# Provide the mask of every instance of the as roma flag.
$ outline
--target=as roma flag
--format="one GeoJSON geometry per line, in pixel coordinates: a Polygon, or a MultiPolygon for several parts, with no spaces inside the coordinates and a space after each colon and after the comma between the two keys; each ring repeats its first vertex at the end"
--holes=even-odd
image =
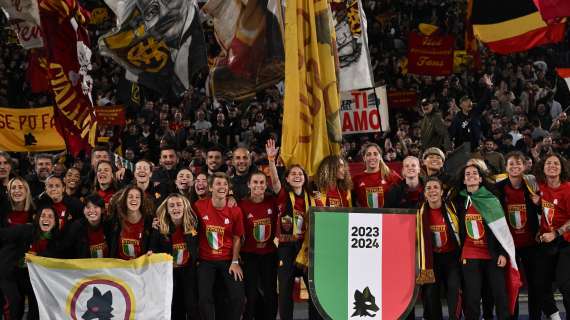
{"type": "Polygon", "coordinates": [[[418,271],[416,267],[416,210],[396,209],[367,209],[347,208],[343,209],[313,208],[310,216],[309,289],[315,305],[324,318],[333,319],[349,319],[366,317],[366,319],[403,319],[412,310],[417,294],[416,276],[418,271]]]}
{"type": "Polygon", "coordinates": [[[88,152],[95,143],[96,129],[96,123],[95,111],[91,98],[92,80],[88,73],[91,68],[90,60],[92,53],[88,46],[89,40],[86,29],[82,26],[86,21],[86,16],[76,0],[42,0],[40,4],[40,16],[42,29],[44,33],[44,42],[47,70],[47,75],[50,89],[53,93],[55,102],[54,111],[55,124],[58,131],[65,140],[68,151],[75,156],[81,151],[88,152]]]}
{"type": "Polygon", "coordinates": [[[525,51],[534,47],[549,43],[554,43],[562,41],[564,37],[566,25],[564,21],[551,24],[547,24],[542,18],[540,13],[532,0],[504,0],[500,1],[490,0],[473,0],[472,13],[471,20],[475,36],[493,51],[500,54],[507,54],[516,52],[525,51]]]}

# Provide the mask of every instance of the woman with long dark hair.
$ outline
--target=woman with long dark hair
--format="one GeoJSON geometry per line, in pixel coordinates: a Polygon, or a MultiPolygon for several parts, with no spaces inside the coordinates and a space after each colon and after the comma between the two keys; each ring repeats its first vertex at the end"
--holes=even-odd
{"type": "Polygon", "coordinates": [[[109,246],[109,242],[111,238],[111,226],[108,219],[106,219],[104,200],[96,194],[85,196],[85,206],[83,210],[84,216],[71,224],[65,236],[64,245],[67,258],[106,258],[110,257],[109,246]]]}
{"type": "Polygon", "coordinates": [[[315,189],[313,194],[315,198],[316,205],[326,207],[352,207],[352,198],[351,191],[353,187],[347,161],[342,157],[333,155],[325,157],[321,162],[317,170],[314,181],[315,189]]]}
{"type": "Polygon", "coordinates": [[[540,242],[537,272],[539,297],[546,297],[550,294],[553,282],[555,281],[563,297],[563,301],[566,312],[570,312],[570,188],[568,163],[560,154],[550,153],[536,164],[536,175],[539,182],[540,192],[533,200],[542,207],[539,233],[536,239],[540,242]]]}
{"type": "Polygon", "coordinates": [[[200,173],[196,175],[196,176],[193,187],[190,190],[189,199],[192,204],[199,200],[205,199],[209,197],[208,180],[208,176],[204,173],[200,173]]]}
{"type": "Polygon", "coordinates": [[[190,199],[190,194],[194,186],[194,176],[190,170],[185,168],[180,170],[179,170],[176,176],[175,185],[178,193],[179,193],[185,196],[189,199],[190,199]]]}
{"type": "Polygon", "coordinates": [[[152,231],[150,247],[152,252],[159,253],[167,253],[172,255],[174,259],[173,282],[172,320],[199,319],[198,315],[197,296],[197,280],[196,276],[198,253],[198,225],[197,218],[193,211],[188,199],[182,195],[178,194],[170,194],[157,209],[158,229],[152,231]]]}
{"type": "Polygon", "coordinates": [[[127,260],[136,259],[148,251],[154,213],[152,209],[152,201],[147,198],[142,190],[135,186],[130,186],[119,192],[117,197],[114,197],[111,206],[110,219],[112,219],[112,237],[110,240],[110,256],[127,260]]]}
{"type": "Polygon", "coordinates": [[[58,223],[60,230],[64,230],[68,224],[77,219],[82,215],[83,207],[82,203],[78,199],[68,196],[64,188],[63,179],[57,176],[52,175],[45,179],[45,191],[39,196],[38,203],[39,206],[50,206],[54,208],[58,217],[58,223]]]}
{"type": "Polygon", "coordinates": [[[275,319],[277,312],[277,251],[274,241],[275,229],[278,210],[275,197],[266,194],[267,178],[264,173],[258,171],[250,174],[249,180],[247,184],[249,189],[249,197],[238,202],[238,206],[242,209],[245,232],[245,239],[241,251],[245,279],[246,307],[243,319],[254,319],[256,310],[262,310],[263,319],[275,319]]]}
{"type": "Polygon", "coordinates": [[[454,204],[459,218],[462,268],[464,284],[464,315],[467,320],[478,320],[480,316],[481,291],[484,285],[488,285],[492,293],[498,319],[508,319],[510,315],[506,284],[505,267],[509,261],[512,265],[516,266],[513,238],[509,232],[503,232],[508,229],[503,209],[498,199],[490,190],[493,190],[492,184],[479,166],[471,164],[464,167],[461,171],[462,181],[456,190],[460,191],[455,195],[454,204]]]}
{"type": "Polygon", "coordinates": [[[59,231],[57,215],[54,209],[50,207],[42,207],[38,211],[32,224],[26,223],[0,229],[0,262],[0,285],[8,304],[10,319],[22,319],[24,312],[24,303],[27,296],[28,306],[28,312],[27,319],[32,320],[39,319],[37,304],[24,260],[25,253],[48,257],[61,258],[61,251],[59,243],[59,231]]]}
{"type": "Polygon", "coordinates": [[[101,160],[97,163],[96,170],[96,174],[94,183],[93,188],[93,192],[97,193],[104,201],[108,209],[110,201],[112,197],[118,190],[118,185],[115,179],[115,171],[114,167],[110,161],[105,160],[101,160]]]}

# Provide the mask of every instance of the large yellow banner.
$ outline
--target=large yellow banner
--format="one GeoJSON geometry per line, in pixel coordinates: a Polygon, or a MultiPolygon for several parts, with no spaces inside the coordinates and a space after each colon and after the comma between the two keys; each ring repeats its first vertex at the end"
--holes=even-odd
{"type": "Polygon", "coordinates": [[[325,156],[339,154],[342,137],[340,121],[340,96],[337,79],[338,58],[333,23],[330,6],[327,0],[294,0],[287,2],[285,24],[285,87],[282,144],[281,154],[286,165],[301,164],[311,176],[315,174],[318,166],[325,156]]]}
{"type": "Polygon", "coordinates": [[[64,141],[56,130],[53,115],[53,107],[30,108],[0,108],[0,150],[14,152],[29,152],[52,151],[62,150],[66,148],[64,141]]]}

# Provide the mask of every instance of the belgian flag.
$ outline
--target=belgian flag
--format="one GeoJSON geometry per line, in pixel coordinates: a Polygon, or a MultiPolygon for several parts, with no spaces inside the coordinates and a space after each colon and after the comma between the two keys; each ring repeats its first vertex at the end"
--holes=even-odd
{"type": "Polygon", "coordinates": [[[533,0],[473,0],[471,22],[473,26],[473,30],[476,37],[493,51],[502,54],[507,54],[517,52],[524,51],[543,44],[559,42],[564,38],[565,28],[565,21],[561,21],[549,24],[544,21],[533,0]]]}

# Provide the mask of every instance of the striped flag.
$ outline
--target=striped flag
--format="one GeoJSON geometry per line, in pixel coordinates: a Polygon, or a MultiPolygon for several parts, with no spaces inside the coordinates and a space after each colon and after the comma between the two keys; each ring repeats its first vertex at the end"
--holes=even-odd
{"type": "Polygon", "coordinates": [[[540,13],[545,21],[549,22],[555,19],[565,17],[570,17],[570,1],[566,0],[534,0],[534,3],[540,12],[540,13]]]}
{"type": "Polygon", "coordinates": [[[468,219],[467,221],[468,217],[466,217],[466,230],[470,238],[475,239],[473,240],[478,240],[482,238],[484,234],[484,229],[483,222],[480,220],[475,219],[469,220],[468,219]]]}
{"type": "Polygon", "coordinates": [[[175,265],[182,265],[184,262],[184,249],[179,249],[181,248],[178,249],[177,248],[174,256],[175,260],[175,265]]]}
{"type": "Polygon", "coordinates": [[[41,297],[38,301],[38,308],[42,320],[76,319],[129,319],[146,320],[171,319],[172,285],[172,256],[165,254],[154,254],[149,256],[145,255],[137,259],[128,261],[116,259],[57,259],[26,255],[31,283],[36,296],[41,297]]]}
{"type": "Polygon", "coordinates": [[[471,19],[475,36],[482,42],[486,44],[492,51],[502,54],[507,54],[515,52],[525,51],[534,47],[549,43],[555,43],[563,40],[566,26],[565,22],[557,22],[549,25],[542,18],[533,0],[504,0],[500,1],[490,0],[473,0],[472,14],[471,19]]]}
{"type": "Polygon", "coordinates": [[[381,198],[384,196],[377,192],[368,192],[367,195],[368,208],[380,208],[381,206],[381,198]]]}
{"type": "Polygon", "coordinates": [[[443,247],[444,241],[442,235],[444,235],[444,233],[438,231],[434,231],[432,232],[434,239],[434,244],[435,248],[441,248],[443,247]]]}
{"type": "Polygon", "coordinates": [[[254,237],[257,242],[264,242],[268,240],[270,236],[271,230],[271,225],[267,224],[258,224],[254,226],[254,228],[253,233],[254,237]]]}
{"type": "Polygon", "coordinates": [[[366,317],[366,319],[384,319],[388,320],[404,318],[414,302],[416,291],[416,250],[415,246],[416,222],[415,210],[408,210],[398,214],[353,212],[328,212],[326,208],[320,208],[312,213],[311,220],[315,222],[310,234],[313,254],[309,266],[309,286],[311,294],[318,303],[321,314],[333,319],[348,319],[366,317]]]}
{"type": "Polygon", "coordinates": [[[214,250],[219,250],[222,248],[223,244],[223,233],[221,233],[217,231],[207,230],[206,235],[207,233],[207,238],[209,246],[214,250]]]}
{"type": "MultiPolygon", "coordinates": [[[[470,199],[477,210],[481,215],[493,234],[507,253],[508,255],[508,261],[505,274],[507,291],[509,306],[511,315],[514,311],[519,290],[522,285],[515,255],[515,244],[508,226],[502,206],[499,200],[490,192],[484,187],[480,187],[475,193],[471,194],[470,199]]],[[[469,197],[464,189],[460,194],[465,197],[469,197]]]]}

